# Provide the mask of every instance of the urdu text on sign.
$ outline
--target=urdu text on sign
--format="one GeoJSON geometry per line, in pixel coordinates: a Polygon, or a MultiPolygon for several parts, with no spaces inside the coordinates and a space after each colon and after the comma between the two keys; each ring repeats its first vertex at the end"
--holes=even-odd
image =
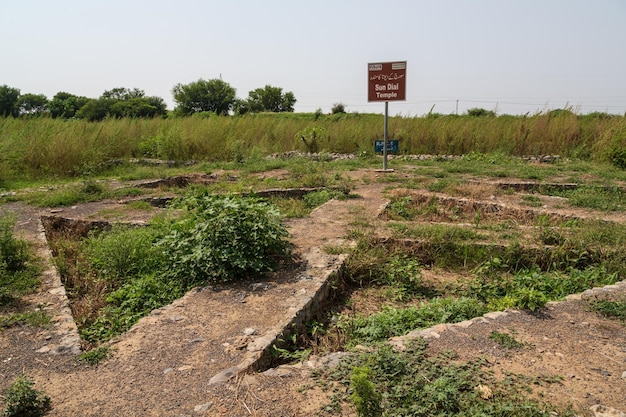
{"type": "Polygon", "coordinates": [[[368,101],[371,102],[381,101],[385,102],[390,101],[402,101],[406,100],[406,61],[399,61],[397,62],[373,63],[368,63],[368,101]]]}

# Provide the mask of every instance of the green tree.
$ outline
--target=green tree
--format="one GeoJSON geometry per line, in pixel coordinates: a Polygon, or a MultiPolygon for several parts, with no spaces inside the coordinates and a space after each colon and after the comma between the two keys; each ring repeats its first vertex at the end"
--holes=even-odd
{"type": "Polygon", "coordinates": [[[58,92],[47,105],[50,112],[51,117],[56,118],[66,118],[66,119],[75,117],[77,113],[90,99],[86,97],[80,96],[65,92],[58,92]]]}
{"type": "Polygon", "coordinates": [[[40,115],[48,111],[48,100],[46,96],[42,94],[24,94],[19,96],[17,104],[19,115],[40,115]]]}
{"type": "Polygon", "coordinates": [[[250,111],[255,112],[293,112],[296,99],[292,92],[287,92],[283,94],[282,88],[278,87],[274,87],[270,85],[266,85],[265,87],[256,89],[249,92],[248,102],[250,111]]]}
{"type": "Polygon", "coordinates": [[[10,87],[6,85],[2,85],[0,88],[0,116],[10,116],[17,117],[19,114],[18,104],[18,100],[20,95],[20,90],[15,88],[10,87]]]}
{"type": "Polygon", "coordinates": [[[135,88],[131,90],[126,88],[120,87],[105,91],[100,98],[107,99],[111,99],[117,101],[123,101],[137,98],[141,98],[145,97],[145,93],[143,90],[135,88]]]}
{"type": "Polygon", "coordinates": [[[106,91],[97,99],[89,100],[80,110],[77,114],[78,117],[82,117],[92,121],[102,120],[108,116],[119,118],[127,117],[132,118],[150,118],[166,114],[166,104],[162,98],[154,96],[146,97],[144,91],[136,88],[132,89],[122,88],[121,87],[106,91]]]}
{"type": "Polygon", "coordinates": [[[98,99],[89,99],[77,112],[75,117],[87,119],[89,121],[99,121],[105,119],[111,112],[111,108],[116,101],[113,99],[100,98],[98,99]]]}
{"type": "Polygon", "coordinates": [[[495,117],[496,115],[497,114],[493,111],[488,110],[481,108],[473,108],[467,110],[467,115],[473,117],[495,117]]]}
{"type": "Polygon", "coordinates": [[[203,111],[214,112],[220,115],[226,115],[232,110],[235,103],[235,98],[236,90],[227,83],[219,79],[206,80],[200,79],[199,80],[188,84],[177,84],[172,90],[173,97],[177,104],[176,112],[180,114],[187,115],[203,111]]]}
{"type": "Polygon", "coordinates": [[[246,114],[250,112],[251,110],[249,101],[247,100],[237,98],[234,103],[233,106],[233,110],[235,114],[240,115],[246,114]]]}
{"type": "Polygon", "coordinates": [[[331,113],[334,114],[339,114],[346,113],[345,106],[343,103],[335,103],[331,109],[331,113]]]}
{"type": "Polygon", "coordinates": [[[136,97],[118,101],[111,105],[109,114],[119,118],[123,117],[136,118],[150,118],[166,114],[166,105],[162,98],[156,97],[136,97]]]}

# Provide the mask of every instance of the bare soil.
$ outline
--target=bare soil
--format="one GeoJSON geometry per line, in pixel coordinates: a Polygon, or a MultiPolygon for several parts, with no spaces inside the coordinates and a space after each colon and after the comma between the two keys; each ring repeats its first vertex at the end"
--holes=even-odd
{"type": "MultiPolygon", "coordinates": [[[[53,401],[48,416],[315,416],[330,399],[331,393],[322,390],[311,377],[306,363],[265,372],[239,373],[224,383],[210,384],[211,378],[241,360],[245,348],[258,337],[272,331],[277,319],[289,308],[289,300],[299,288],[293,278],[297,271],[268,277],[260,291],[249,284],[194,289],[183,298],[143,319],[130,331],[112,343],[112,356],[96,367],[76,362],[74,354],[54,354],[41,348],[59,343],[62,333],[57,326],[47,329],[16,327],[0,331],[0,391],[4,391],[19,374],[27,374],[53,401]]],[[[463,360],[482,356],[487,358],[491,369],[499,376],[511,372],[530,376],[562,376],[561,383],[532,386],[536,395],[549,402],[565,406],[572,405],[580,415],[592,415],[590,407],[597,404],[626,411],[626,327],[617,320],[604,318],[589,310],[585,297],[597,296],[593,294],[548,305],[541,315],[515,311],[467,326],[450,326],[428,340],[430,351],[453,350],[463,360]],[[512,333],[527,346],[512,350],[502,348],[488,336],[494,331],[512,333]]],[[[351,174],[356,184],[355,193],[363,198],[329,202],[307,218],[288,221],[296,251],[301,253],[312,248],[342,242],[351,221],[358,215],[375,225],[382,221],[372,214],[385,203],[384,188],[390,184],[377,181],[383,173],[363,170],[351,174]]],[[[94,218],[102,210],[118,207],[119,202],[100,202],[54,212],[15,204],[4,208],[17,211],[20,217],[18,227],[26,237],[33,238],[37,216],[45,214],[66,214],[76,218],[94,218]]],[[[582,216],[602,216],[588,211],[550,207],[547,201],[542,209],[582,216]]],[[[48,295],[43,291],[24,301],[33,305],[45,305],[48,295]]],[[[489,200],[517,204],[505,195],[489,195],[489,200]]],[[[341,415],[356,415],[348,404],[343,404],[341,415]]],[[[626,292],[625,286],[616,286],[610,293],[626,292]]],[[[610,220],[624,222],[624,215],[612,215],[610,220]]],[[[48,305],[53,316],[55,306],[48,305]]],[[[134,221],[142,217],[133,213],[134,221]]]]}

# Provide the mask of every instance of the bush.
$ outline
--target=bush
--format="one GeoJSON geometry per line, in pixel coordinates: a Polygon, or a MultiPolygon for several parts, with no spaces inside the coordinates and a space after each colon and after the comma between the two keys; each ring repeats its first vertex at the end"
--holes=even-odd
{"type": "Polygon", "coordinates": [[[612,164],[617,167],[622,169],[626,169],[626,148],[620,147],[615,147],[610,151],[609,158],[612,164]]]}
{"type": "Polygon", "coordinates": [[[331,111],[331,113],[334,114],[339,114],[346,113],[345,106],[343,103],[336,103],[332,106],[331,111]]]}
{"type": "Polygon", "coordinates": [[[171,232],[158,243],[168,255],[166,273],[172,278],[186,285],[208,281],[227,281],[240,278],[250,273],[257,273],[271,270],[277,266],[280,259],[288,253],[287,231],[276,208],[256,198],[247,198],[235,196],[212,196],[205,193],[185,199],[182,205],[189,210],[189,216],[173,225],[171,232]]]}
{"type": "Polygon", "coordinates": [[[163,263],[164,254],[154,246],[161,232],[157,226],[141,227],[115,226],[111,231],[104,233],[91,234],[87,241],[87,248],[88,256],[94,269],[98,272],[98,276],[110,280],[120,280],[132,276],[155,271],[163,263]]]}
{"type": "Polygon", "coordinates": [[[6,407],[3,412],[2,417],[36,417],[43,416],[50,406],[50,398],[42,392],[38,391],[33,388],[34,383],[26,376],[22,375],[16,379],[8,389],[5,397],[6,407]]]}
{"type": "Polygon", "coordinates": [[[14,299],[37,288],[39,282],[37,265],[32,262],[32,255],[28,243],[22,240],[14,238],[13,229],[15,222],[15,216],[6,215],[0,218],[0,306],[8,305],[12,303],[14,299]]]}
{"type": "Polygon", "coordinates": [[[350,397],[354,404],[358,415],[364,417],[376,417],[382,415],[382,409],[380,405],[382,395],[375,390],[375,386],[370,380],[370,376],[371,372],[369,368],[365,367],[356,367],[352,369],[351,381],[351,385],[353,392],[350,397]]]}

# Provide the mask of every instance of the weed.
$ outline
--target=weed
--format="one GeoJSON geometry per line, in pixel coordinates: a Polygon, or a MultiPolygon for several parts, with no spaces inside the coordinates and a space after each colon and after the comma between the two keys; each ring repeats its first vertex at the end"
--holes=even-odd
{"type": "Polygon", "coordinates": [[[85,352],[80,353],[76,358],[77,361],[93,366],[97,366],[101,362],[109,357],[111,353],[109,346],[101,346],[85,352]]]}
{"type": "Polygon", "coordinates": [[[376,387],[370,380],[371,370],[367,367],[354,367],[350,378],[352,393],[350,397],[355,406],[358,415],[362,417],[377,417],[382,416],[382,409],[380,404],[382,399],[382,395],[376,391],[376,387]]]}
{"type": "Polygon", "coordinates": [[[569,204],[576,207],[581,207],[594,209],[604,211],[623,211],[626,207],[626,197],[624,191],[616,187],[609,188],[595,187],[588,187],[579,187],[574,190],[561,192],[559,194],[568,199],[569,204]]]}
{"type": "Polygon", "coordinates": [[[437,298],[423,303],[418,307],[397,308],[386,307],[379,313],[364,317],[360,316],[350,317],[340,317],[337,326],[345,332],[349,344],[368,343],[382,341],[392,337],[405,334],[412,330],[429,327],[438,324],[459,322],[479,316],[487,312],[484,305],[476,299],[464,298],[437,298]]]}
{"type": "Polygon", "coordinates": [[[531,207],[541,207],[543,203],[542,204],[542,200],[538,197],[533,195],[525,195],[521,196],[522,203],[524,204],[531,207]]]}
{"type": "MultiPolygon", "coordinates": [[[[377,349],[370,353],[355,353],[334,369],[324,371],[318,376],[322,380],[338,381],[352,391],[350,396],[359,415],[408,415],[422,417],[437,415],[443,417],[489,415],[503,415],[516,417],[549,416],[555,411],[546,404],[534,399],[528,391],[529,381],[511,374],[500,380],[484,369],[485,361],[481,358],[467,362],[459,362],[450,351],[432,355],[426,354],[426,343],[422,340],[417,340],[404,351],[396,351],[388,344],[377,345],[377,349]]],[[[335,399],[335,407],[325,410],[329,412],[338,410],[342,401],[348,400],[347,396],[335,399]]],[[[567,411],[559,415],[574,416],[573,412],[567,411]]],[[[544,382],[549,383],[555,380],[545,378],[544,382]]]]}
{"type": "Polygon", "coordinates": [[[311,210],[302,199],[292,198],[288,198],[270,197],[268,200],[269,203],[277,207],[283,217],[288,218],[301,218],[306,216],[310,214],[311,210]]]}
{"type": "Polygon", "coordinates": [[[598,299],[591,302],[591,309],[597,312],[606,317],[611,317],[619,319],[622,323],[626,323],[626,298],[614,300],[604,299],[598,299]]]}
{"type": "Polygon", "coordinates": [[[127,204],[127,207],[132,210],[135,210],[150,211],[154,209],[151,204],[146,201],[136,200],[138,201],[131,201],[131,202],[127,204]]]}
{"type": "Polygon", "coordinates": [[[323,249],[325,253],[332,255],[337,255],[346,254],[350,253],[352,249],[350,246],[346,245],[325,245],[321,248],[323,249]]]}
{"type": "Polygon", "coordinates": [[[45,312],[41,310],[36,311],[11,314],[7,316],[0,316],[0,328],[6,328],[21,325],[25,325],[33,327],[46,328],[50,326],[51,322],[51,317],[45,312]]]}
{"type": "Polygon", "coordinates": [[[270,351],[273,356],[278,359],[285,362],[292,362],[294,361],[301,362],[305,360],[310,356],[312,349],[310,348],[301,348],[298,344],[298,333],[294,331],[290,334],[279,337],[275,343],[270,346],[270,351]]]}
{"type": "Polygon", "coordinates": [[[283,198],[273,197],[269,199],[269,202],[279,208],[282,215],[288,218],[299,218],[307,216],[315,208],[322,205],[334,198],[339,199],[344,199],[347,197],[345,193],[338,190],[328,189],[324,189],[306,194],[301,199],[291,198],[283,198]]]}
{"type": "Polygon", "coordinates": [[[458,184],[457,180],[449,178],[442,178],[432,183],[427,185],[426,188],[428,191],[435,192],[442,192],[451,187],[457,186],[458,184]]]}
{"type": "Polygon", "coordinates": [[[427,240],[434,244],[439,244],[447,242],[454,242],[480,240],[485,237],[468,227],[452,225],[432,224],[422,224],[414,226],[400,225],[391,223],[390,228],[398,233],[395,234],[399,237],[404,237],[427,240]]]}
{"type": "Polygon", "coordinates": [[[186,288],[176,281],[169,281],[153,273],[152,274],[132,277],[118,289],[110,293],[106,298],[106,305],[92,317],[79,321],[79,328],[81,337],[84,341],[93,346],[102,341],[108,340],[130,329],[140,318],[145,316],[155,309],[159,308],[172,302],[183,295],[186,288]]]}
{"type": "Polygon", "coordinates": [[[0,306],[8,306],[21,296],[33,291],[38,287],[39,283],[38,273],[40,268],[36,260],[33,256],[29,244],[25,241],[14,237],[13,230],[15,222],[15,216],[11,215],[4,215],[0,217],[0,306]]]}
{"type": "Polygon", "coordinates": [[[393,200],[388,207],[387,212],[389,215],[390,213],[393,220],[397,218],[407,220],[412,220],[418,213],[418,212],[413,203],[413,198],[410,196],[406,196],[393,200]]]}
{"type": "Polygon", "coordinates": [[[106,186],[92,181],[86,181],[81,184],[74,184],[57,187],[51,190],[33,192],[26,195],[24,198],[27,203],[40,207],[58,207],[69,206],[81,203],[98,201],[108,197],[112,194],[106,186]]]}
{"type": "Polygon", "coordinates": [[[477,277],[464,292],[466,296],[475,297],[486,302],[490,309],[499,310],[515,307],[534,311],[544,306],[547,301],[561,299],[567,295],[577,293],[594,286],[609,285],[615,283],[618,279],[617,271],[609,273],[603,266],[591,266],[583,270],[570,267],[564,272],[555,271],[551,272],[542,272],[535,270],[521,270],[512,275],[496,271],[508,267],[499,260],[495,269],[492,264],[486,263],[480,268],[476,270],[477,277]]]}
{"type": "Polygon", "coordinates": [[[114,226],[112,230],[105,233],[91,233],[86,241],[86,255],[89,259],[93,269],[101,279],[112,281],[120,281],[127,277],[144,274],[159,269],[164,261],[164,253],[154,246],[156,241],[165,233],[153,224],[152,227],[142,227],[114,226]]]}
{"type": "Polygon", "coordinates": [[[34,389],[34,382],[23,374],[15,379],[6,392],[5,400],[6,406],[2,415],[4,417],[38,417],[43,416],[50,406],[50,398],[42,392],[34,389]]]}
{"type": "Polygon", "coordinates": [[[311,209],[320,206],[334,198],[339,199],[345,199],[347,195],[337,190],[322,189],[324,190],[317,191],[310,193],[306,194],[303,198],[305,205],[311,209]]]}
{"type": "Polygon", "coordinates": [[[378,279],[374,278],[373,283],[384,285],[388,287],[392,295],[392,299],[398,301],[406,300],[416,295],[425,290],[422,282],[420,270],[421,266],[418,260],[409,257],[405,255],[394,255],[389,259],[387,263],[382,265],[380,271],[375,273],[380,277],[378,279]]]}
{"type": "Polygon", "coordinates": [[[501,333],[495,330],[490,333],[489,338],[495,340],[499,345],[508,349],[512,349],[524,347],[525,344],[516,340],[513,336],[507,333],[501,333]]]}

